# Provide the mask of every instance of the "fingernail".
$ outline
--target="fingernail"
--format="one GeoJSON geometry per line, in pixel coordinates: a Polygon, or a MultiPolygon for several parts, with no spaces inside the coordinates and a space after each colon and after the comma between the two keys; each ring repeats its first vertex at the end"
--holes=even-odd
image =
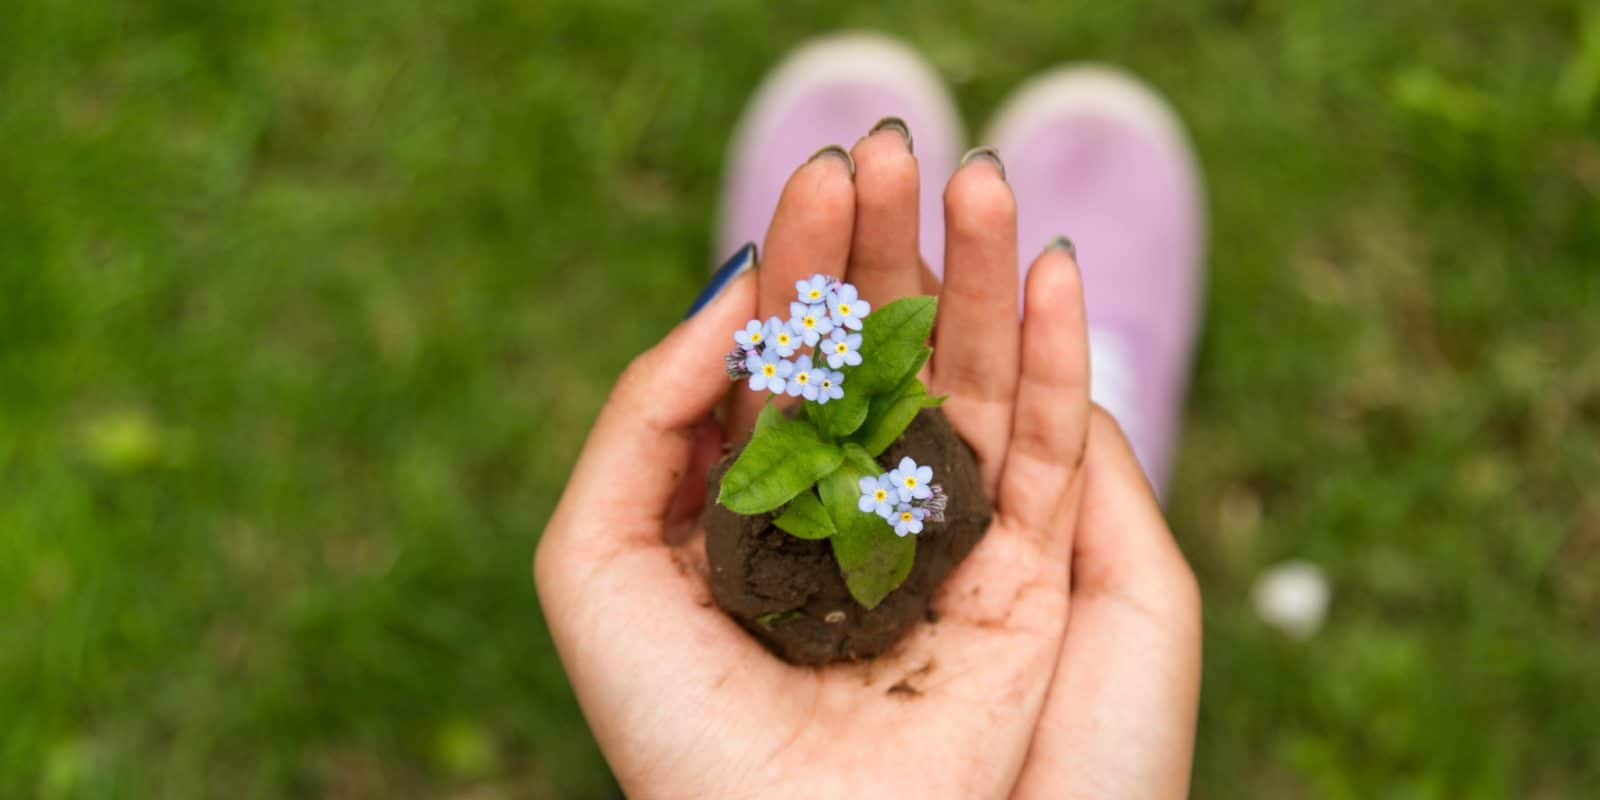
{"type": "Polygon", "coordinates": [[[1001,178],[1005,180],[1006,176],[1004,164],[995,148],[987,145],[971,148],[960,160],[960,167],[964,167],[973,161],[981,159],[989,161],[999,173],[1001,178]]]}
{"type": "Polygon", "coordinates": [[[848,170],[850,176],[853,181],[855,174],[855,167],[853,159],[847,150],[838,145],[828,145],[815,152],[806,162],[809,163],[816,160],[824,155],[835,156],[842,159],[848,170]]]}
{"type": "Polygon", "coordinates": [[[1058,235],[1049,242],[1045,249],[1046,251],[1059,249],[1064,251],[1076,261],[1076,249],[1072,240],[1068,237],[1064,235],[1058,235]]]}
{"type": "Polygon", "coordinates": [[[882,130],[888,129],[896,131],[903,137],[908,152],[914,153],[913,138],[904,120],[896,116],[886,116],[874,124],[869,131],[868,137],[882,130]]]}
{"type": "Polygon", "coordinates": [[[738,277],[756,266],[757,262],[757,249],[754,242],[748,242],[714,272],[708,283],[692,303],[683,319],[690,318],[716,298],[729,285],[738,277]]]}

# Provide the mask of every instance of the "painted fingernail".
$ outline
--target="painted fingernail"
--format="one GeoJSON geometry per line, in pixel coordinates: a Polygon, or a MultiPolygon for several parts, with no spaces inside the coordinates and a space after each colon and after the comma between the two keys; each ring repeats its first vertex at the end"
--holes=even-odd
{"type": "Polygon", "coordinates": [[[869,131],[869,136],[886,129],[896,131],[903,137],[908,152],[914,153],[913,138],[904,120],[895,116],[886,116],[874,124],[869,131]]]}
{"type": "Polygon", "coordinates": [[[989,161],[999,173],[1001,178],[1005,180],[1006,176],[1004,164],[995,148],[987,145],[971,148],[960,160],[960,167],[964,167],[973,161],[981,159],[989,161]]]}
{"type": "Polygon", "coordinates": [[[852,181],[855,175],[855,165],[853,159],[847,150],[838,145],[828,145],[815,152],[807,161],[807,163],[814,161],[823,156],[834,156],[840,158],[846,166],[852,181]]]}
{"type": "Polygon", "coordinates": [[[714,272],[708,283],[692,303],[683,319],[690,318],[716,298],[729,285],[738,277],[756,266],[757,262],[757,248],[754,242],[748,242],[714,272]]]}
{"type": "Polygon", "coordinates": [[[1075,245],[1071,239],[1064,235],[1058,235],[1047,244],[1045,250],[1060,250],[1064,251],[1076,261],[1076,250],[1075,245]]]}

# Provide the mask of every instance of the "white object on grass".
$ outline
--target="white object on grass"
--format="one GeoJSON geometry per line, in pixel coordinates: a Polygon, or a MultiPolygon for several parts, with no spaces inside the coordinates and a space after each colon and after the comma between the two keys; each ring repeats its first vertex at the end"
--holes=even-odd
{"type": "Polygon", "coordinates": [[[1257,578],[1252,593],[1254,606],[1260,618],[1269,625],[1296,639],[1307,640],[1320,629],[1325,619],[1331,596],[1329,583],[1322,569],[1316,565],[1302,560],[1290,560],[1270,567],[1257,578]]]}

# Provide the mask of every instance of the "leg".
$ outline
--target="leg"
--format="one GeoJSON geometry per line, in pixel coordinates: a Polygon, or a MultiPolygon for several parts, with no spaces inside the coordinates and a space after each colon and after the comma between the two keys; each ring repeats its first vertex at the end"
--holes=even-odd
{"type": "Polygon", "coordinates": [[[930,265],[943,264],[943,225],[940,192],[956,165],[964,135],[956,109],[936,72],[910,49],[885,37],[856,34],[826,38],[802,45],[764,79],[741,117],[731,146],[720,212],[717,255],[725,257],[747,241],[762,241],[784,185],[795,166],[821,147],[834,144],[848,148],[885,116],[902,118],[914,139],[914,150],[922,171],[919,239],[922,258],[930,265]]]}
{"type": "Polygon", "coordinates": [[[1200,314],[1203,285],[1204,211],[1198,168],[1176,115],[1150,88],[1122,73],[1104,67],[1074,66],[1043,75],[1024,85],[1002,106],[983,141],[998,146],[1017,199],[1020,267],[1024,271],[1039,249],[1061,234],[1070,237],[1082,270],[1090,331],[1093,399],[1111,413],[1127,431],[1142,468],[1158,492],[1164,491],[1179,429],[1189,367],[1200,314]]]}

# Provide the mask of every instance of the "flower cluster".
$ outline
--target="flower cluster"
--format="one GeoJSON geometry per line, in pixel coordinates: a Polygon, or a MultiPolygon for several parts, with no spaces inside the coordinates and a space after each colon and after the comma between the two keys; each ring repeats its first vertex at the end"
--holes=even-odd
{"type": "Polygon", "coordinates": [[[789,320],[773,316],[766,321],[752,320],[734,334],[735,348],[724,357],[726,370],[732,380],[747,379],[750,390],[799,397],[821,404],[844,397],[842,367],[861,364],[860,352],[862,320],[871,311],[870,303],[860,298],[854,286],[819,274],[796,283],[797,300],[790,303],[789,320]],[[802,346],[812,348],[813,353],[796,355],[802,346]]]}
{"type": "Polygon", "coordinates": [[[942,522],[948,499],[940,486],[932,483],[933,472],[931,467],[918,465],[912,458],[904,457],[896,468],[878,476],[861,478],[858,485],[861,495],[858,501],[860,511],[876,513],[892,526],[898,536],[921,533],[925,522],[942,522]]]}

